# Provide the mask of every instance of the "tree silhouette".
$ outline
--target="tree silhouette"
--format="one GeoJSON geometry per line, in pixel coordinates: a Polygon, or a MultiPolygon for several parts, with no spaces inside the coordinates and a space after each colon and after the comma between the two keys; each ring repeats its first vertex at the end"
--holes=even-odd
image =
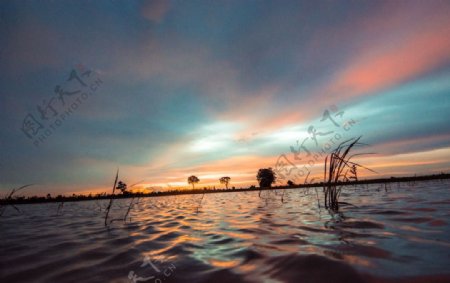
{"type": "Polygon", "coordinates": [[[258,181],[260,185],[260,187],[271,187],[272,183],[274,183],[276,180],[276,175],[274,171],[269,167],[270,168],[265,168],[259,169],[257,176],[256,176],[258,181]]]}
{"type": "Polygon", "coordinates": [[[289,180],[287,181],[287,185],[291,187],[295,185],[293,181],[289,180]]]}
{"type": "Polygon", "coordinates": [[[226,188],[227,189],[228,189],[228,185],[231,179],[230,177],[226,176],[225,177],[221,177],[219,180],[221,184],[225,184],[226,188]]]}
{"type": "Polygon", "coordinates": [[[127,184],[121,181],[119,181],[117,185],[116,189],[120,190],[122,193],[123,194],[129,193],[127,191],[127,184]]]}
{"type": "Polygon", "coordinates": [[[193,176],[188,177],[188,184],[192,184],[193,189],[194,189],[194,185],[200,181],[197,176],[191,175],[193,176]]]}

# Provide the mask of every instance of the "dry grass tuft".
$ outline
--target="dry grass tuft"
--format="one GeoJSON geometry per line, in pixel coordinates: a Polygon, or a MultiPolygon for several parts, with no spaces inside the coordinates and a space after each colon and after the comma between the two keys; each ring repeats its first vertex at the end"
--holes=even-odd
{"type": "Polygon", "coordinates": [[[371,154],[371,153],[350,154],[350,151],[357,146],[367,145],[360,142],[361,136],[360,137],[351,139],[343,142],[328,156],[326,157],[324,167],[324,185],[323,189],[324,193],[324,202],[325,208],[335,211],[339,211],[339,199],[341,192],[343,183],[354,181],[358,181],[358,177],[357,168],[363,168],[373,172],[376,172],[360,164],[350,161],[353,157],[362,155],[371,154]]]}

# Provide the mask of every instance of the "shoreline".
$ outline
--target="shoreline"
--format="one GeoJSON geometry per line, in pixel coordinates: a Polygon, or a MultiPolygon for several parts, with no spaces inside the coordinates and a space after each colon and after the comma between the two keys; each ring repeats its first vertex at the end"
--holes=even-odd
{"type": "MultiPolygon", "coordinates": [[[[8,199],[0,199],[0,205],[10,205],[48,203],[56,203],[71,202],[95,200],[120,199],[151,197],[198,194],[202,194],[232,192],[241,192],[267,190],[282,189],[297,189],[306,188],[321,187],[325,184],[321,181],[320,183],[302,184],[297,184],[290,186],[275,186],[267,188],[262,188],[253,186],[246,188],[222,189],[197,189],[162,191],[147,193],[132,193],[111,195],[111,194],[92,195],[60,196],[50,198],[33,196],[31,197],[19,197],[8,199]]],[[[442,174],[437,174],[421,176],[405,177],[396,177],[372,179],[361,180],[355,181],[331,183],[334,185],[342,186],[396,183],[437,180],[443,180],[450,179],[450,174],[440,173],[442,174]]]]}

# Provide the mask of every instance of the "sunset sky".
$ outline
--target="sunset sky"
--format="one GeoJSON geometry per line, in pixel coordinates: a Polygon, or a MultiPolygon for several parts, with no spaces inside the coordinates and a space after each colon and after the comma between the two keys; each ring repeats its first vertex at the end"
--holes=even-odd
{"type": "MultiPolygon", "coordinates": [[[[0,191],[1,195],[15,187],[32,183],[36,185],[28,189],[29,194],[63,194],[110,191],[116,171],[120,166],[120,179],[130,184],[142,181],[139,186],[159,188],[187,186],[187,176],[196,175],[201,181],[199,186],[224,187],[217,182],[221,176],[231,176],[231,186],[242,187],[255,184],[258,168],[274,167],[282,153],[300,168],[311,168],[310,178],[320,179],[324,155],[310,167],[305,151],[300,152],[300,160],[295,160],[291,148],[297,149],[302,142],[312,155],[326,147],[332,137],[341,137],[340,141],[359,136],[369,145],[357,150],[377,153],[356,159],[379,173],[359,172],[367,178],[450,172],[450,1],[68,1],[0,1],[0,191]],[[67,93],[59,100],[57,88],[67,93]],[[325,112],[333,119],[322,119],[325,112]],[[39,107],[48,111],[41,116],[39,107]],[[315,130],[317,143],[311,138],[315,130]],[[72,106],[72,112],[61,117],[72,106]]],[[[288,177],[296,182],[304,183],[304,176],[288,177]]]]}

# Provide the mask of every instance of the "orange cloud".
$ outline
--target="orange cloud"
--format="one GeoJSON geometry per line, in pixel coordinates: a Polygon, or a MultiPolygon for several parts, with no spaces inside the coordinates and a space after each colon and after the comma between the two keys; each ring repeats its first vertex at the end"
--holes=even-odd
{"type": "Polygon", "coordinates": [[[172,170],[170,170],[158,176],[151,181],[158,185],[164,185],[169,183],[176,184],[180,183],[187,185],[186,180],[189,175],[196,175],[201,179],[200,186],[211,185],[218,185],[218,179],[223,176],[230,176],[232,179],[232,183],[256,184],[256,173],[259,168],[274,166],[275,159],[272,157],[250,156],[238,156],[206,163],[201,165],[172,170]]]}

